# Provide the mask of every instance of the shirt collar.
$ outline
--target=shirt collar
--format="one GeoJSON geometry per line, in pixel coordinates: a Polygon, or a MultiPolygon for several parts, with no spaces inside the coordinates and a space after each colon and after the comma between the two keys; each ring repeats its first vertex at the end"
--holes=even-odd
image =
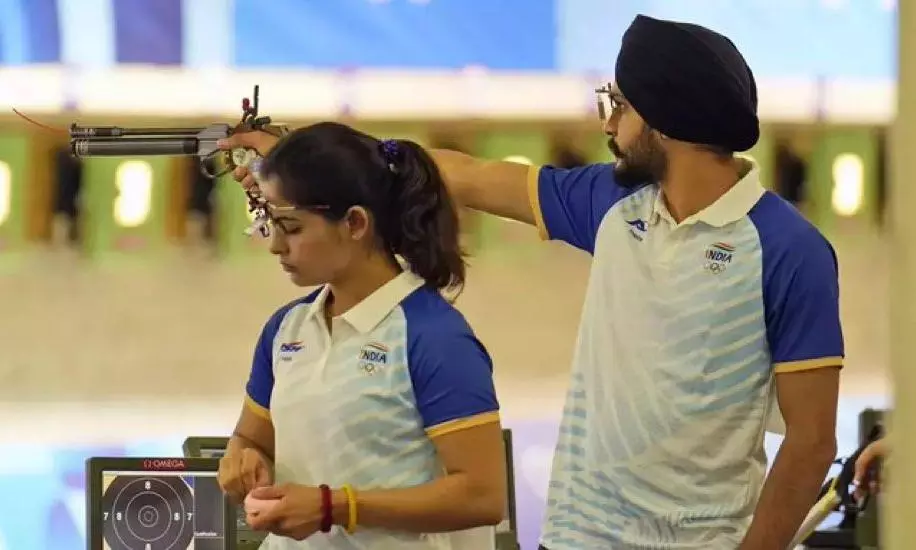
{"type": "MultiPolygon", "coordinates": [[[[742,157],[746,165],[747,173],[734,185],[716,201],[699,212],[683,220],[679,225],[689,225],[701,222],[714,227],[721,227],[734,222],[745,216],[757,203],[765,191],[760,182],[759,173],[759,166],[752,160],[742,157]]],[[[656,195],[651,216],[653,223],[663,218],[673,224],[675,223],[665,205],[660,188],[656,195]]]]}
{"type": "MultiPolygon", "coordinates": [[[[374,328],[396,307],[409,295],[424,284],[424,280],[412,272],[405,270],[397,276],[383,285],[360,302],[338,317],[362,333],[369,332],[374,328]]],[[[311,318],[321,314],[330,291],[330,285],[325,285],[321,290],[309,309],[307,317],[311,318]]]]}

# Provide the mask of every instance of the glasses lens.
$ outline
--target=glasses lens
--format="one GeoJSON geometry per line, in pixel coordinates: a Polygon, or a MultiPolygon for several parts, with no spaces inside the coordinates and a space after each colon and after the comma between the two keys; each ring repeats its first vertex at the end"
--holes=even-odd
{"type": "Polygon", "coordinates": [[[597,105],[597,110],[599,118],[602,122],[606,121],[611,113],[613,112],[613,102],[610,93],[610,83],[602,87],[595,90],[597,105]]]}

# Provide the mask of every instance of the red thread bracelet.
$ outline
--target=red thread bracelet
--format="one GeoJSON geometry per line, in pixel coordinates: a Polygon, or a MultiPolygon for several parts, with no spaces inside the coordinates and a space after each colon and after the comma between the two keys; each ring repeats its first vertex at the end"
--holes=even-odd
{"type": "Polygon", "coordinates": [[[321,514],[320,531],[323,533],[329,533],[333,524],[332,505],[332,498],[331,491],[328,485],[323,484],[319,486],[321,494],[321,514]]]}

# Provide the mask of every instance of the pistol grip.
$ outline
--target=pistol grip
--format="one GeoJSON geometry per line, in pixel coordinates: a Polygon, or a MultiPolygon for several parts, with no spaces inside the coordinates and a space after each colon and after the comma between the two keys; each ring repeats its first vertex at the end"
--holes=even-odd
{"type": "Polygon", "coordinates": [[[289,128],[284,125],[278,125],[268,124],[259,128],[259,130],[272,135],[279,138],[289,133],[289,128]]]}
{"type": "Polygon", "coordinates": [[[231,150],[231,154],[229,157],[233,169],[242,166],[248,166],[253,161],[259,157],[257,151],[253,149],[241,148],[231,150]]]}

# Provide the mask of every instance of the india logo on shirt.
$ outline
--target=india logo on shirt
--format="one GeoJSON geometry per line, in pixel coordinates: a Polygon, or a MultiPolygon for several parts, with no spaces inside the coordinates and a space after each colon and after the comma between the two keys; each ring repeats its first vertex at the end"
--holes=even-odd
{"type": "Polygon", "coordinates": [[[706,248],[705,257],[706,262],[704,268],[714,274],[717,274],[725,271],[728,265],[732,261],[735,250],[734,246],[723,242],[717,242],[706,248]]]}
{"type": "Polygon", "coordinates": [[[289,342],[281,343],[279,349],[279,358],[283,361],[291,361],[293,355],[297,353],[303,349],[303,343],[300,341],[289,342]]]}
{"type": "Polygon", "coordinates": [[[370,342],[361,348],[359,355],[359,367],[368,374],[374,374],[388,363],[388,358],[389,348],[380,342],[370,342]]]}

